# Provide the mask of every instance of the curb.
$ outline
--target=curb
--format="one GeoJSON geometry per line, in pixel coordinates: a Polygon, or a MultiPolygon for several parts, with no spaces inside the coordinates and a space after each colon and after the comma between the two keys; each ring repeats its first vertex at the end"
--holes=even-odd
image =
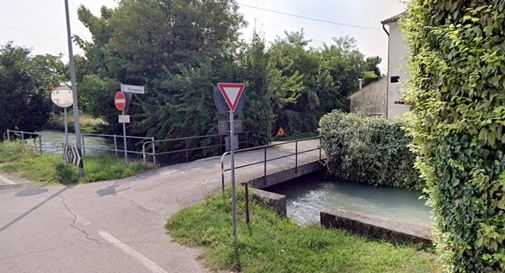
{"type": "Polygon", "coordinates": [[[0,190],[11,189],[16,189],[20,188],[27,187],[31,184],[28,183],[23,183],[19,184],[12,184],[0,185],[0,190]]]}

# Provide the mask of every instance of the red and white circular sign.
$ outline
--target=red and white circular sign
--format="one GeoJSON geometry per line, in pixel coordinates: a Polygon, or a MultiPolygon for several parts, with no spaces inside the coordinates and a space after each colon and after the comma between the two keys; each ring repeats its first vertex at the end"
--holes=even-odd
{"type": "Polygon", "coordinates": [[[116,109],[121,111],[125,109],[126,105],[126,98],[124,93],[122,92],[117,92],[115,95],[114,101],[116,109]]]}

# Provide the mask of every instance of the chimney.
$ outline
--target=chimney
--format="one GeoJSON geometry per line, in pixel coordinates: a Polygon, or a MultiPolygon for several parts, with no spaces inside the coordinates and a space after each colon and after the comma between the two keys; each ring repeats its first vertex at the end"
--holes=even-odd
{"type": "Polygon", "coordinates": [[[358,79],[359,87],[359,89],[362,89],[363,87],[363,79],[359,78],[361,79],[358,79]]]}

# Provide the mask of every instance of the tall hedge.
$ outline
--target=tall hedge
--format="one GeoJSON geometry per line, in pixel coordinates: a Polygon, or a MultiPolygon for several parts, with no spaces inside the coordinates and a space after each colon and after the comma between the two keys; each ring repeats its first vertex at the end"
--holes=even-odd
{"type": "Polygon", "coordinates": [[[411,189],[421,189],[424,185],[419,177],[419,173],[414,167],[415,157],[408,147],[412,140],[405,132],[402,122],[389,120],[377,117],[368,117],[357,114],[347,114],[338,111],[334,111],[321,117],[320,124],[321,144],[327,156],[326,164],[329,173],[340,179],[361,183],[376,185],[400,187],[411,189]]]}
{"type": "Polygon", "coordinates": [[[414,105],[411,131],[414,137],[415,149],[419,156],[417,165],[426,181],[436,223],[437,249],[448,272],[505,272],[505,200],[504,196],[505,180],[505,0],[499,0],[442,0],[411,0],[403,25],[411,52],[410,65],[411,85],[408,97],[414,105]]]}

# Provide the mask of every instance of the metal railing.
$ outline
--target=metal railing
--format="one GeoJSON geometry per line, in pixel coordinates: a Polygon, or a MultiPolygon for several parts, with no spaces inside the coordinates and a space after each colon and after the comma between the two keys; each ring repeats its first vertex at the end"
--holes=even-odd
{"type": "MultiPolygon", "coordinates": [[[[148,161],[147,157],[151,155],[154,166],[157,166],[157,156],[182,154],[182,156],[186,162],[190,161],[192,157],[191,153],[195,151],[202,151],[215,149],[219,149],[218,155],[225,150],[226,145],[224,140],[225,136],[217,134],[211,135],[196,136],[173,138],[169,139],[153,140],[144,142],[142,146],[142,150],[144,161],[148,161]],[[173,150],[159,150],[159,146],[166,146],[163,148],[167,148],[170,146],[176,148],[173,150]],[[207,142],[209,143],[207,144],[193,146],[192,142],[207,142]]],[[[249,139],[247,137],[246,141],[238,142],[242,144],[249,143],[249,139]]],[[[242,136],[247,136],[247,134],[243,134],[242,136]]]]}
{"type": "Polygon", "coordinates": [[[222,147],[223,145],[222,137],[219,135],[203,135],[205,136],[200,136],[184,137],[168,139],[158,140],[153,140],[143,143],[142,148],[143,158],[146,163],[147,159],[147,155],[152,155],[153,165],[157,166],[156,160],[156,156],[177,154],[180,153],[185,153],[186,161],[189,161],[190,153],[192,151],[208,149],[222,147]],[[184,142],[183,146],[186,148],[165,151],[156,152],[156,145],[171,143],[175,142],[184,142]],[[195,147],[189,147],[191,139],[192,140],[211,139],[214,138],[219,138],[219,144],[215,144],[211,145],[195,147]],[[146,153],[146,146],[151,145],[151,153],[146,153]]]}
{"type": "MultiPolygon", "coordinates": [[[[295,173],[299,172],[298,171],[298,155],[318,150],[319,152],[319,161],[323,160],[322,159],[321,147],[320,143],[321,137],[317,135],[317,137],[306,138],[279,143],[261,146],[242,149],[235,150],[235,153],[239,153],[251,151],[256,150],[263,150],[263,160],[257,161],[250,163],[239,165],[235,165],[235,169],[239,169],[259,164],[263,164],[263,178],[266,182],[267,174],[267,162],[269,162],[285,158],[295,156],[295,173]],[[295,143],[295,152],[272,158],[268,158],[267,153],[268,149],[284,145],[293,144],[291,143],[295,143]],[[299,150],[298,143],[313,140],[319,140],[319,144],[316,148],[300,151],[299,150]]],[[[223,193],[225,186],[225,172],[231,170],[231,168],[224,168],[224,158],[231,153],[228,151],[221,156],[221,177],[222,187],[223,193]]]]}
{"type": "MultiPolygon", "coordinates": [[[[124,138],[122,135],[98,134],[91,134],[81,133],[80,137],[82,142],[83,151],[85,154],[87,150],[92,150],[109,152],[113,152],[117,156],[122,155],[125,151],[122,145],[118,145],[118,139],[121,144],[124,138]],[[105,145],[98,146],[88,145],[87,144],[86,138],[100,138],[104,139],[110,143],[110,148],[105,145]]],[[[6,132],[7,140],[10,141],[16,139],[20,139],[25,142],[29,139],[33,139],[34,143],[37,142],[34,147],[36,149],[41,153],[45,152],[44,151],[44,136],[48,137],[57,135],[62,137],[62,142],[64,138],[64,135],[53,133],[31,132],[20,131],[18,130],[13,130],[7,129],[6,132]]],[[[154,137],[125,136],[128,144],[128,140],[147,141],[154,141],[154,137]]],[[[129,150],[127,147],[126,153],[131,154],[144,155],[143,151],[137,150],[129,150]]],[[[56,145],[55,148],[50,150],[57,151],[61,150],[61,145],[56,145]]]]}
{"type": "Polygon", "coordinates": [[[26,139],[27,141],[26,136],[35,136],[35,138],[30,137],[29,139],[33,139],[34,143],[34,145],[38,138],[38,149],[41,154],[43,153],[42,139],[41,134],[40,132],[28,132],[12,130],[7,129],[6,132],[7,140],[10,141],[18,136],[24,142],[26,139]],[[11,133],[13,134],[13,138],[11,138],[11,133]]]}

